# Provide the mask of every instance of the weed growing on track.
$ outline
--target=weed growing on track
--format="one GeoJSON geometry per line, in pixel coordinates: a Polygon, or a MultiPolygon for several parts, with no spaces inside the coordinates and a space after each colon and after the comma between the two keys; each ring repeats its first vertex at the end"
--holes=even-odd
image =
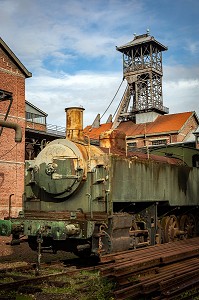
{"type": "Polygon", "coordinates": [[[113,294],[114,284],[106,279],[101,277],[98,271],[81,271],[69,276],[64,275],[59,277],[43,281],[36,285],[22,286],[15,292],[13,290],[8,293],[4,293],[0,292],[0,296],[4,295],[8,296],[10,295],[9,299],[24,300],[60,300],[64,299],[71,300],[114,300],[113,294]]]}

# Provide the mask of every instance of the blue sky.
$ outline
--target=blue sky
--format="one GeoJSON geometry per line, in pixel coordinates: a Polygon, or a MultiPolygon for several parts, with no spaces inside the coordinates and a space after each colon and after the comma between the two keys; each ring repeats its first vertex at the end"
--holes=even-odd
{"type": "MultiPolygon", "coordinates": [[[[81,106],[85,107],[84,126],[91,124],[98,113],[102,115],[112,99],[123,78],[122,65],[122,55],[114,48],[132,40],[134,32],[138,35],[145,33],[148,28],[151,36],[169,48],[163,54],[163,104],[170,108],[170,113],[195,110],[199,117],[199,0],[80,0],[0,0],[0,36],[7,44],[29,71],[34,75],[26,81],[26,99],[48,113],[48,123],[65,126],[65,107],[74,106],[81,106]]],[[[102,121],[106,122],[109,114],[114,113],[122,95],[122,91],[125,87],[125,83],[102,121]]]]}

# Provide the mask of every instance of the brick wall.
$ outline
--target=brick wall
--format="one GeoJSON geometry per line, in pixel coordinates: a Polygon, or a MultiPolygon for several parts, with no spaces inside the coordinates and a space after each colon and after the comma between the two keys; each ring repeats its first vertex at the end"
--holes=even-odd
{"type": "Polygon", "coordinates": [[[153,135],[147,136],[146,134],[146,138],[142,137],[138,137],[134,139],[130,140],[132,141],[129,140],[129,142],[136,142],[136,147],[141,148],[146,146],[150,146],[154,143],[151,143],[156,140],[166,140],[167,142],[167,144],[177,142],[177,134],[171,134],[173,135],[167,134],[161,135],[161,134],[159,135],[153,135]]]}
{"type": "Polygon", "coordinates": [[[197,129],[198,125],[198,124],[194,116],[191,116],[184,125],[178,136],[178,140],[176,141],[180,142],[183,141],[188,134],[193,132],[197,129]]]}
{"type": "MultiPolygon", "coordinates": [[[[13,93],[13,101],[7,121],[17,123],[22,127],[22,132],[23,138],[21,143],[15,143],[14,139],[15,133],[13,129],[3,128],[3,131],[0,137],[0,218],[8,216],[9,208],[9,196],[11,199],[11,215],[16,217],[22,206],[22,200],[24,189],[24,162],[25,140],[25,74],[20,70],[11,57],[7,56],[0,46],[0,89],[2,89],[13,93]]],[[[8,107],[9,100],[0,102],[0,118],[3,119],[8,107]]]]}
{"type": "MultiPolygon", "coordinates": [[[[151,135],[146,135],[146,138],[144,138],[144,135],[140,137],[135,137],[134,139],[128,140],[129,144],[131,142],[136,142],[136,147],[141,148],[146,146],[150,146],[154,143],[151,143],[156,140],[167,140],[167,144],[172,143],[183,142],[185,138],[195,131],[197,129],[198,125],[197,121],[193,115],[187,120],[187,121],[181,129],[179,133],[163,134],[155,135],[149,134],[151,135]]],[[[196,143],[196,148],[199,148],[199,145],[197,144],[196,143]]]]}
{"type": "Polygon", "coordinates": [[[45,124],[41,124],[32,122],[26,121],[26,128],[28,128],[40,131],[45,131],[46,133],[46,125],[45,124]]]}

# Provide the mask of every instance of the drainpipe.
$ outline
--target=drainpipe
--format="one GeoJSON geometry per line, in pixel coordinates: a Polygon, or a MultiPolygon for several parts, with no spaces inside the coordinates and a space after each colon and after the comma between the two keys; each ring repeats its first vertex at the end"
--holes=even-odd
{"type": "Polygon", "coordinates": [[[11,215],[11,197],[15,195],[14,194],[10,194],[9,199],[9,205],[8,216],[10,219],[11,215]]]}
{"type": "Polygon", "coordinates": [[[15,131],[15,142],[17,142],[18,143],[22,141],[22,133],[21,126],[17,124],[12,122],[8,122],[3,120],[0,120],[0,126],[12,129],[16,130],[15,131]]]}

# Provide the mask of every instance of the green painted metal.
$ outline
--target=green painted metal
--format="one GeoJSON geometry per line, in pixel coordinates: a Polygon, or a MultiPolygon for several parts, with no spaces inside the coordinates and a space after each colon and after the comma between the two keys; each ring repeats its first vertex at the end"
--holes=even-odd
{"type": "MultiPolygon", "coordinates": [[[[57,140],[49,144],[34,161],[27,161],[25,171],[24,214],[20,214],[18,218],[0,221],[0,235],[10,236],[17,236],[21,234],[28,236],[31,247],[37,249],[37,236],[43,237],[44,245],[69,251],[77,252],[86,251],[96,253],[102,252],[107,253],[113,249],[118,251],[128,249],[131,242],[129,231],[132,220],[132,214],[124,215],[125,207],[131,207],[130,213],[134,213],[134,207],[138,208],[137,213],[144,211],[142,219],[147,215],[147,208],[157,203],[166,205],[167,209],[172,206],[189,206],[193,208],[199,205],[199,168],[188,166],[198,152],[185,150],[183,156],[187,164],[176,165],[163,162],[152,160],[149,154],[149,159],[140,159],[136,156],[128,157],[105,153],[99,148],[90,145],[73,143],[66,140],[57,140]]],[[[155,234],[150,227],[152,212],[148,216],[147,229],[151,230],[149,235],[154,237],[150,239],[155,241],[155,234]]],[[[177,157],[173,147],[173,157],[177,157]]]]}
{"type": "Polygon", "coordinates": [[[190,167],[193,167],[194,157],[197,157],[199,162],[199,149],[197,149],[185,146],[179,145],[168,145],[164,146],[160,146],[152,148],[149,149],[149,153],[152,154],[169,157],[180,159],[186,165],[190,167]]]}
{"type": "Polygon", "coordinates": [[[10,236],[12,232],[12,224],[11,220],[0,220],[0,236],[10,236]]]}
{"type": "Polygon", "coordinates": [[[18,219],[4,220],[0,220],[0,236],[9,236],[12,234],[22,234],[28,236],[36,236],[41,235],[44,237],[48,237],[54,240],[66,240],[66,238],[87,239],[91,237],[93,233],[95,225],[95,222],[90,221],[86,222],[82,221],[76,221],[72,222],[68,221],[60,221],[44,220],[34,219],[34,220],[22,218],[23,219],[17,218],[18,219]]]}
{"type": "Polygon", "coordinates": [[[151,160],[139,161],[136,157],[131,159],[124,159],[120,157],[112,157],[111,174],[111,178],[112,202],[132,202],[139,203],[159,201],[165,201],[169,203],[169,205],[177,205],[181,206],[190,205],[199,205],[199,168],[193,168],[185,166],[170,165],[165,163],[157,163],[151,160]]]}

